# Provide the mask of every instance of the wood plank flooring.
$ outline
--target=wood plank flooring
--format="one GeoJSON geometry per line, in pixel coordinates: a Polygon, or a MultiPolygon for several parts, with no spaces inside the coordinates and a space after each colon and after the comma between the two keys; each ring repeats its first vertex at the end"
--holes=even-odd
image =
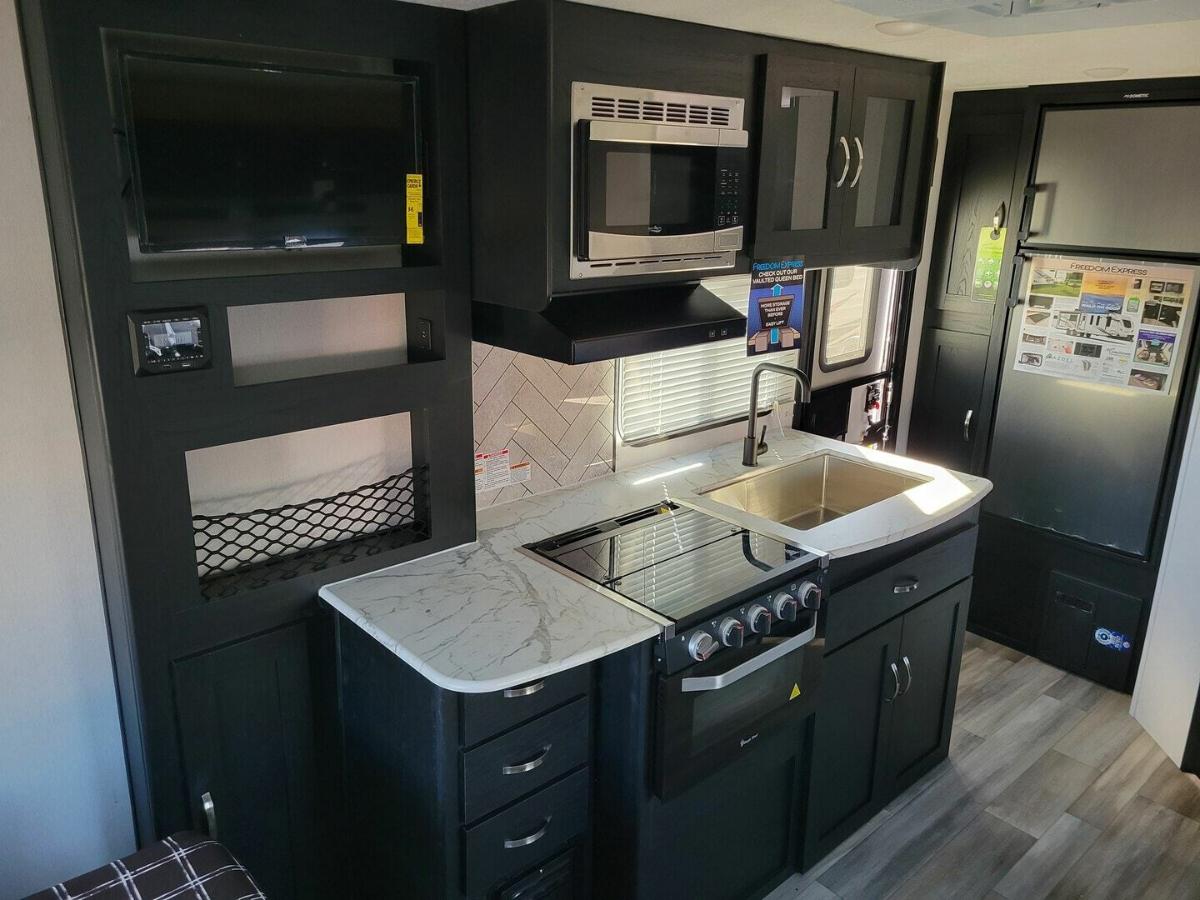
{"type": "Polygon", "coordinates": [[[1200,900],[1200,779],[1181,773],[1128,714],[1129,698],[968,633],[960,681],[950,759],[894,801],[813,870],[787,880],[767,900],[869,900],[927,898],[998,900],[1200,900]]]}

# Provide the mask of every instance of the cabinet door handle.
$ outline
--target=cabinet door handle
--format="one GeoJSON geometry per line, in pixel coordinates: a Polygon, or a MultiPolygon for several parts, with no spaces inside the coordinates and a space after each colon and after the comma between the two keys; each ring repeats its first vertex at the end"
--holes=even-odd
{"type": "Polygon", "coordinates": [[[504,849],[514,849],[530,845],[536,842],[545,836],[552,817],[551,815],[547,815],[539,828],[527,835],[519,838],[504,840],[504,849]]]}
{"type": "Polygon", "coordinates": [[[851,163],[851,152],[845,136],[839,136],[838,140],[842,147],[845,157],[844,167],[840,177],[836,183],[836,187],[841,187],[844,183],[848,175],[851,163]]]}
{"type": "Polygon", "coordinates": [[[994,241],[999,239],[1000,233],[1000,229],[1003,227],[1006,220],[1007,208],[1005,202],[1001,200],[993,216],[993,227],[990,238],[994,241]]]}
{"type": "Polygon", "coordinates": [[[919,586],[919,579],[913,578],[905,582],[899,583],[894,585],[893,590],[894,594],[903,594],[910,593],[917,590],[919,586]]]}
{"type": "Polygon", "coordinates": [[[864,160],[865,156],[862,142],[858,136],[854,136],[854,140],[859,158],[857,168],[854,176],[849,186],[850,188],[854,188],[858,183],[862,173],[864,165],[864,160]]]}
{"type": "Polygon", "coordinates": [[[510,765],[505,765],[501,767],[501,771],[502,775],[514,775],[521,774],[532,771],[542,765],[550,751],[552,745],[548,743],[542,749],[539,753],[530,759],[524,762],[510,765]]]}
{"type": "Polygon", "coordinates": [[[974,409],[968,409],[964,418],[963,425],[963,442],[970,442],[971,438],[971,427],[974,409]]]}
{"type": "Polygon", "coordinates": [[[202,793],[200,798],[203,812],[205,817],[208,836],[213,840],[217,840],[218,836],[217,823],[214,803],[210,792],[206,792],[202,793]]]}
{"type": "Polygon", "coordinates": [[[906,682],[904,686],[900,691],[900,695],[907,694],[912,685],[913,677],[910,659],[905,654],[902,659],[906,675],[906,682]]]}
{"type": "Polygon", "coordinates": [[[545,686],[545,679],[544,679],[516,687],[503,690],[503,697],[511,699],[529,696],[542,690],[545,686]]]}
{"type": "Polygon", "coordinates": [[[890,696],[884,699],[887,703],[896,700],[900,693],[900,682],[898,666],[895,662],[891,662],[890,668],[894,683],[894,687],[890,696]]]}

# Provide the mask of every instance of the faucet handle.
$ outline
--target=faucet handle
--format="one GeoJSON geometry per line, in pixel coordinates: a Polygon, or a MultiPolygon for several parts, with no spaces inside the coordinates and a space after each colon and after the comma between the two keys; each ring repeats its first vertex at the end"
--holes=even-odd
{"type": "Polygon", "coordinates": [[[767,451],[768,447],[765,437],[767,426],[763,425],[761,429],[757,444],[757,453],[760,454],[767,451]]]}

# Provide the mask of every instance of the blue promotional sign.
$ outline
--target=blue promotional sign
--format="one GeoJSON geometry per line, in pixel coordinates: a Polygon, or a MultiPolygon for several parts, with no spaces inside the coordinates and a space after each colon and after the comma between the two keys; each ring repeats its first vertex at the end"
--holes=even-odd
{"type": "Polygon", "coordinates": [[[799,344],[804,322],[804,263],[802,259],[756,262],[752,264],[747,324],[747,355],[751,356],[765,353],[796,349],[799,344]]]}

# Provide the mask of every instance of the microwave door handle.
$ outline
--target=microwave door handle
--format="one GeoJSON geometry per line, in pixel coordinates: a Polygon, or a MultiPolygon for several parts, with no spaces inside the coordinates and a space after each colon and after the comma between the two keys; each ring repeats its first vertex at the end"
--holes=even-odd
{"type": "Polygon", "coordinates": [[[810,628],[727,670],[717,675],[686,677],[681,680],[681,692],[698,692],[721,689],[737,682],[755,672],[812,642],[816,636],[817,624],[815,618],[810,628]]]}

